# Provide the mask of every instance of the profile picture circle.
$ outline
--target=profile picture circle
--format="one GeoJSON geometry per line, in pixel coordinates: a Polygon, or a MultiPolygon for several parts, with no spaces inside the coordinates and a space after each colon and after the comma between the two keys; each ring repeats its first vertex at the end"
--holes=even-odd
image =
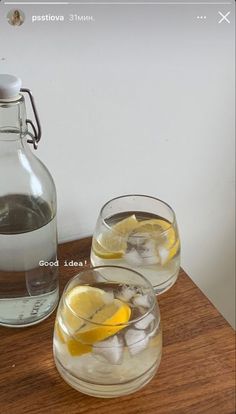
{"type": "Polygon", "coordinates": [[[7,17],[8,23],[13,26],[20,26],[24,23],[25,19],[25,16],[21,9],[13,9],[8,12],[7,17]]]}

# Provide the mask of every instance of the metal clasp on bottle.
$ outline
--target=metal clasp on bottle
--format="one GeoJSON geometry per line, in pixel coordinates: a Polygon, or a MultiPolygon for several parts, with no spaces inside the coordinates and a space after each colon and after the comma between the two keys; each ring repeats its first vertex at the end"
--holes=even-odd
{"type": "Polygon", "coordinates": [[[28,94],[32,107],[36,123],[37,127],[37,129],[34,124],[30,119],[26,119],[26,124],[30,125],[33,131],[33,132],[28,131],[29,136],[30,134],[31,139],[28,139],[27,142],[33,144],[34,149],[36,150],[38,146],[38,142],[39,142],[41,138],[41,134],[42,130],[41,131],[41,126],[34,99],[30,90],[25,88],[21,88],[20,91],[28,94]]]}

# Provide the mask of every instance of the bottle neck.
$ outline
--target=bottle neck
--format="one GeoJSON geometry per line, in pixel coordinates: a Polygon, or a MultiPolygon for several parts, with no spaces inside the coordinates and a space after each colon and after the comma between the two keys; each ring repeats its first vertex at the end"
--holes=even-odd
{"type": "Polygon", "coordinates": [[[30,149],[28,145],[27,144],[27,137],[15,139],[13,136],[15,134],[8,134],[7,138],[6,139],[0,138],[0,159],[8,157],[18,157],[20,153],[25,152],[23,153],[28,153],[30,149]]]}
{"type": "Polygon", "coordinates": [[[13,102],[0,101],[0,142],[1,146],[11,142],[17,141],[21,142],[22,139],[26,136],[28,131],[26,121],[26,113],[24,97],[20,95],[19,99],[13,102]]]}

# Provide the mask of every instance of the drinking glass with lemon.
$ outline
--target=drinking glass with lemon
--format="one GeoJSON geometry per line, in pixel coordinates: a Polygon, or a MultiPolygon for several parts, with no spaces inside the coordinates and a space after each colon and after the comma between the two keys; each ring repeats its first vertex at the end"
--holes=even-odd
{"type": "Polygon", "coordinates": [[[156,198],[142,195],[127,195],[115,198],[105,204],[101,210],[93,237],[91,253],[91,261],[94,266],[103,265],[116,265],[128,267],[140,273],[148,279],[153,286],[156,293],[159,294],[169,289],[175,282],[179,273],[180,263],[180,242],[175,214],[172,208],[166,203],[156,198]]]}
{"type": "Polygon", "coordinates": [[[54,357],[57,368],[64,380],[74,388],[84,393],[92,396],[109,398],[128,394],[137,390],[149,382],[154,375],[161,361],[162,339],[159,310],[152,284],[140,274],[130,269],[117,266],[100,266],[83,271],[70,280],[64,291],[58,308],[54,332],[54,357]]]}

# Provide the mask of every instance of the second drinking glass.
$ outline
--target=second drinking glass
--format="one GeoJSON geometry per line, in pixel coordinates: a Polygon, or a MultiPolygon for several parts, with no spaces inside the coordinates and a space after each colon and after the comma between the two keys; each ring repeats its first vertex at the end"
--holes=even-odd
{"type": "Polygon", "coordinates": [[[179,273],[180,263],[180,244],[175,214],[172,208],[166,203],[156,198],[143,195],[126,195],[109,200],[102,208],[99,216],[93,238],[91,254],[91,261],[93,266],[104,265],[114,265],[125,266],[137,271],[147,278],[153,286],[157,294],[162,293],[170,288],[175,282],[179,273]]]}

